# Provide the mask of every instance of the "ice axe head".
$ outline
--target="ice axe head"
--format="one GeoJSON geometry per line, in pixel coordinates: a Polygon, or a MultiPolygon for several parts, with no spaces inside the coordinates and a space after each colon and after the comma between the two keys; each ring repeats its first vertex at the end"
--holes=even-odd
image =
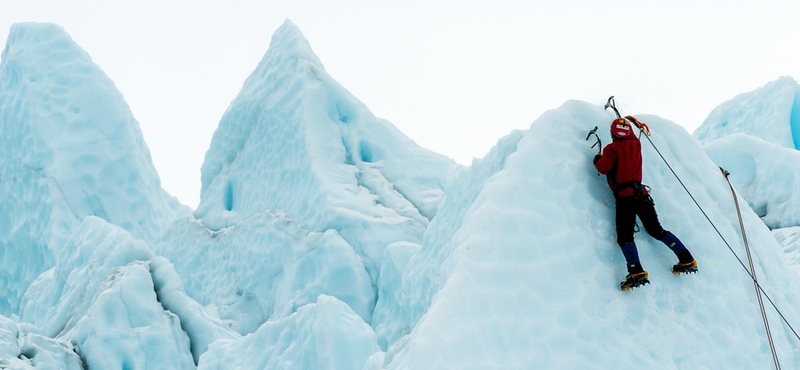
{"type": "Polygon", "coordinates": [[[615,103],[614,96],[610,96],[612,97],[609,97],[607,102],[604,107],[604,109],[612,108],[616,114],[619,119],[621,116],[615,105],[615,103]]]}
{"type": "Polygon", "coordinates": [[[602,148],[602,144],[598,134],[597,133],[598,128],[596,125],[587,135],[586,140],[588,141],[591,136],[594,135],[596,139],[596,141],[592,146],[591,148],[595,148],[594,147],[599,145],[598,149],[602,148]]]}
{"type": "Polygon", "coordinates": [[[614,96],[610,96],[612,97],[609,97],[607,102],[604,107],[604,109],[608,109],[610,107],[614,106],[614,96]]]}
{"type": "Polygon", "coordinates": [[[596,125],[587,135],[586,139],[588,141],[591,136],[592,135],[597,133],[598,128],[596,125]]]}

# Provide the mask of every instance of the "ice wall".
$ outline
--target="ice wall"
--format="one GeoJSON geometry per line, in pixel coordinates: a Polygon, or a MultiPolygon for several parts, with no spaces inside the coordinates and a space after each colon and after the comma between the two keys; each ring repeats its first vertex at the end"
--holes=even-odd
{"type": "Polygon", "coordinates": [[[373,326],[378,334],[379,342],[384,350],[402,336],[408,334],[415,323],[427,312],[434,297],[446,282],[454,267],[453,253],[469,234],[469,225],[465,224],[469,220],[473,207],[488,181],[504,168],[508,155],[515,152],[524,132],[516,131],[500,140],[484,158],[474,161],[469,169],[461,172],[451,182],[437,216],[431,223],[421,245],[393,244],[387,250],[387,257],[384,261],[381,272],[381,282],[373,326]]]}
{"type": "Polygon", "coordinates": [[[766,225],[772,229],[787,227],[800,226],[800,215],[797,211],[800,207],[800,182],[795,180],[800,174],[800,151],[764,141],[755,136],[740,134],[733,134],[704,144],[706,151],[713,161],[730,172],[730,178],[735,187],[747,201],[748,205],[760,216],[766,225]]]}
{"type": "Polygon", "coordinates": [[[351,310],[369,323],[376,298],[374,290],[362,259],[342,237],[332,230],[322,233],[308,231],[283,216],[266,213],[219,231],[210,231],[194,218],[186,218],[175,222],[165,240],[156,246],[155,251],[172,261],[185,281],[186,292],[203,305],[211,307],[237,331],[244,334],[255,332],[265,321],[287,317],[304,305],[314,303],[320,294],[336,297],[350,306],[351,310]]]}
{"type": "Polygon", "coordinates": [[[30,325],[20,324],[0,315],[0,367],[5,369],[22,370],[45,369],[74,370],[84,370],[80,357],[74,352],[74,347],[70,343],[50,338],[37,333],[30,325]]]}
{"type": "Polygon", "coordinates": [[[60,27],[50,24],[25,23],[13,25],[0,64],[0,169],[0,290],[8,293],[0,298],[0,313],[15,313],[19,307],[19,299],[29,283],[40,273],[53,265],[59,249],[71,231],[86,216],[98,216],[122,227],[141,239],[155,241],[176,215],[189,212],[163,190],[138,126],[122,96],[110,80],[81,48],[60,27]]]}
{"type": "Polygon", "coordinates": [[[735,133],[742,133],[758,137],[766,141],[775,143],[788,148],[800,149],[800,91],[800,87],[792,77],[783,77],[751,92],[743,93],[723,103],[713,110],[700,127],[693,133],[694,137],[703,142],[714,140],[735,133]]]}
{"type": "Polygon", "coordinates": [[[346,370],[350,369],[375,370],[381,368],[383,356],[376,343],[374,332],[347,305],[332,297],[321,295],[316,302],[304,306],[288,317],[266,323],[252,334],[239,340],[218,340],[201,359],[198,370],[228,369],[254,370],[263,369],[285,370],[300,369],[329,369],[346,370]]]}
{"type": "MultiPolygon", "coordinates": [[[[653,141],[721,233],[721,239],[647,140],[643,143],[644,182],[650,185],[662,223],[685,242],[701,264],[698,275],[673,276],[670,269],[676,258],[663,245],[642,233],[635,235],[642,261],[653,284],[625,293],[617,286],[625,274],[623,258],[615,242],[613,195],[590,163],[594,152],[584,135],[593,126],[607,127],[613,116],[597,105],[571,101],[535,120],[529,130],[510,133],[485,157],[466,169],[419,147],[371,113],[328,76],[295,26],[287,22],[275,35],[269,50],[221,121],[203,166],[203,199],[195,214],[176,218],[159,239],[161,195],[123,197],[104,186],[142,191],[132,183],[152,184],[144,145],[131,117],[119,115],[127,130],[88,115],[73,123],[62,108],[50,120],[47,108],[77,105],[79,112],[128,112],[116,99],[96,107],[80,97],[83,83],[111,84],[79,73],[100,71],[56,26],[28,25],[17,27],[0,63],[0,116],[10,132],[2,151],[0,206],[9,213],[2,258],[9,305],[19,304],[22,324],[0,316],[0,367],[29,368],[226,369],[514,369],[559,368],[600,369],[767,368],[771,359],[750,278],[727,247],[744,259],[738,222],[727,183],[697,142],[677,125],[655,116],[638,117],[651,126],[653,141]],[[60,43],[75,62],[50,65],[12,56],[40,42],[48,60],[60,60],[60,43]],[[66,75],[37,74],[34,67],[71,68],[66,75]],[[143,167],[116,161],[117,150],[143,162],[143,167]],[[77,89],[64,102],[45,92],[77,89]],[[25,279],[34,280],[23,297],[15,303],[25,279]],[[30,272],[32,262],[42,263],[42,274],[30,272]],[[105,129],[132,140],[109,139],[105,129]],[[111,172],[104,159],[120,166],[111,172]]],[[[761,284],[790,323],[799,323],[800,285],[775,239],[756,214],[745,207],[743,217],[761,284]]],[[[800,368],[797,339],[768,306],[774,336],[784,368],[800,368]]],[[[737,162],[745,185],[789,183],[778,170],[761,172],[747,160],[737,162]]],[[[749,137],[732,145],[762,147],[749,137]]],[[[794,229],[777,235],[789,241],[797,237],[794,229]]],[[[769,153],[773,158],[787,154],[780,147],[769,153]]],[[[743,150],[742,157],[756,160],[757,155],[743,150]]]]}
{"type": "MultiPolygon", "coordinates": [[[[455,215],[461,220],[452,227],[432,221],[420,250],[398,264],[398,282],[383,288],[374,316],[380,344],[387,346],[386,369],[526,369],[537,368],[624,369],[657,368],[764,368],[772,364],[751,280],[648,142],[644,142],[644,182],[651,186],[662,224],[683,239],[701,264],[698,275],[674,276],[670,267],[678,260],[664,245],[643,233],[635,234],[640,256],[653,284],[633,291],[621,292],[618,285],[625,275],[625,263],[615,240],[613,195],[591,164],[594,152],[583,138],[593,126],[607,127],[613,116],[600,107],[579,102],[570,102],[536,120],[523,136],[504,138],[488,159],[470,168],[476,172],[462,176],[452,186],[468,189],[470,202],[458,204],[462,198],[450,200],[450,194],[466,194],[448,187],[439,215],[455,215]]],[[[731,195],[719,170],[681,127],[654,116],[640,116],[652,128],[654,142],[740,257],[744,255],[731,195]]],[[[792,310],[798,303],[798,280],[786,262],[774,237],[753,212],[744,208],[744,218],[761,283],[793,323],[800,319],[792,310]]],[[[794,354],[798,342],[770,310],[779,351],[786,366],[797,366],[800,361],[794,354]]],[[[606,130],[600,131],[605,143],[610,141],[606,130]]]]}
{"type": "Polygon", "coordinates": [[[783,77],[751,92],[741,94],[717,107],[694,134],[705,146],[708,154],[715,163],[729,171],[731,180],[747,202],[771,229],[800,226],[800,221],[795,214],[800,198],[795,179],[800,173],[800,168],[796,166],[800,139],[800,86],[790,77],[783,77]]]}
{"type": "Polygon", "coordinates": [[[39,276],[24,296],[21,320],[34,325],[43,335],[71,345],[88,368],[175,369],[192,369],[211,343],[219,339],[235,339],[241,337],[215,316],[185,294],[181,279],[168,261],[155,255],[144,241],[134,239],[130,233],[97,217],[91,216],[78,225],[63,248],[64,258],[60,258],[56,267],[39,276]]]}

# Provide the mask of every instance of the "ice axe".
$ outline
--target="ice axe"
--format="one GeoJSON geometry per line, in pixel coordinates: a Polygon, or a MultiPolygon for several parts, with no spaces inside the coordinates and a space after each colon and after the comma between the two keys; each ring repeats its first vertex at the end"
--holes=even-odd
{"type": "Polygon", "coordinates": [[[617,109],[615,105],[615,103],[614,96],[610,96],[612,97],[609,97],[607,102],[604,107],[604,109],[612,108],[616,114],[618,118],[621,118],[621,115],[617,109]]]}
{"type": "Polygon", "coordinates": [[[584,140],[588,141],[593,134],[596,138],[596,142],[590,147],[593,148],[598,145],[598,153],[600,153],[602,146],[601,139],[600,139],[598,134],[597,133],[598,128],[596,125],[587,135],[586,139],[584,140]]]}
{"type": "MultiPolygon", "coordinates": [[[[648,137],[651,135],[649,127],[645,124],[639,121],[633,116],[626,116],[625,118],[630,124],[634,125],[643,133],[648,137]]],[[[622,118],[622,117],[615,105],[614,96],[610,96],[608,100],[604,107],[604,109],[612,108],[618,118],[622,118]]]]}

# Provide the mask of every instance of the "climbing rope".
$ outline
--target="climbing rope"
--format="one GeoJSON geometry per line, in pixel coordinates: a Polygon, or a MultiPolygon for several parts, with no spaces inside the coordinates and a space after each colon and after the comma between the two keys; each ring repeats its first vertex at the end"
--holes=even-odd
{"type": "Polygon", "coordinates": [[[729,179],[729,172],[720,167],[721,170],[730,188],[733,198],[737,213],[743,241],[748,259],[753,280],[766,332],[775,365],[777,370],[780,370],[780,363],[775,348],[765,308],[763,303],[762,296],[756,276],[756,273],[747,239],[746,234],[736,193],[729,179]]]}
{"type": "Polygon", "coordinates": [[[756,277],[751,255],[745,232],[744,226],[735,191],[728,178],[729,172],[719,167],[730,187],[733,197],[739,219],[742,235],[747,253],[750,270],[744,263],[731,246],[698,202],[648,135],[645,135],[652,146],[689,196],[723,241],[731,252],[753,281],[762,315],[775,366],[777,370],[781,369],[777,354],[772,337],[767,317],[762,298],[762,293],[779,315],[784,323],[789,327],[796,338],[800,341],[800,336],[794,328],[788,321],[781,311],[759,283],[756,277]]]}

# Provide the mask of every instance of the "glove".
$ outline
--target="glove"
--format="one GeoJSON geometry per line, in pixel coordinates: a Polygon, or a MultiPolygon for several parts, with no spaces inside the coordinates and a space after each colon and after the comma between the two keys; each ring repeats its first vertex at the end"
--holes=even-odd
{"type": "Polygon", "coordinates": [[[595,155],[593,159],[593,163],[596,164],[599,159],[600,159],[602,155],[598,153],[598,154],[595,155]]]}
{"type": "Polygon", "coordinates": [[[644,123],[637,120],[635,117],[631,116],[626,116],[625,118],[629,120],[635,124],[637,128],[647,136],[650,136],[650,130],[648,126],[644,123]]]}

